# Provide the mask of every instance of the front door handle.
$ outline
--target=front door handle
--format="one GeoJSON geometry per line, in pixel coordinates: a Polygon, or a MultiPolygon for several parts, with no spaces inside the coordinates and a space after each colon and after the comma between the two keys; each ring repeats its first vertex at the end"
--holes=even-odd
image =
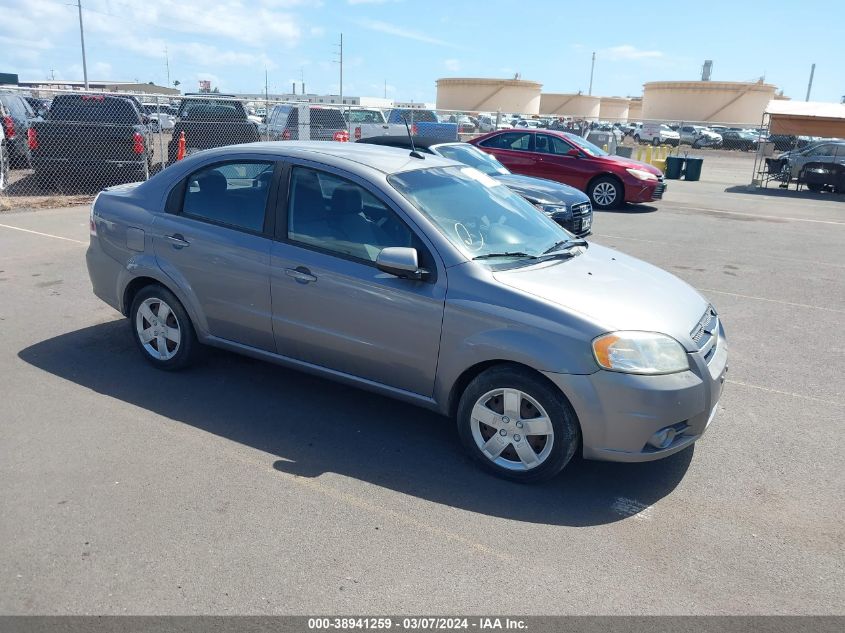
{"type": "Polygon", "coordinates": [[[300,283],[304,283],[305,284],[317,281],[317,277],[311,274],[307,268],[299,266],[295,269],[287,268],[285,270],[285,274],[300,283]]]}
{"type": "Polygon", "coordinates": [[[166,235],[165,239],[169,240],[174,248],[179,249],[190,246],[190,242],[185,239],[184,236],[179,233],[176,233],[172,235],[166,235]]]}

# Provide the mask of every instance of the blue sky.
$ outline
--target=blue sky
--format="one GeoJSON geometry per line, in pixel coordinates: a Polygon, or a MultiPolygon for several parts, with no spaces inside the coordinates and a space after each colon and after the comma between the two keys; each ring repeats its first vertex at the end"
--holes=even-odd
{"type": "MultiPolygon", "coordinates": [[[[83,0],[89,78],[166,83],[165,46],[169,51],[171,81],[179,78],[183,89],[195,91],[198,79],[209,79],[223,91],[261,92],[267,67],[271,92],[285,92],[303,73],[308,92],[338,92],[337,40],[344,32],[344,94],[383,96],[386,81],[389,98],[434,102],[437,77],[460,76],[503,77],[519,72],[523,78],[541,82],[547,92],[588,91],[591,52],[597,52],[594,95],[639,95],[645,81],[698,79],[703,59],[714,60],[713,80],[746,81],[764,77],[794,99],[804,99],[811,62],[817,63],[812,100],[839,101],[845,93],[845,0],[695,2],[534,0],[519,2],[508,0],[83,0]]],[[[0,26],[0,72],[16,72],[24,79],[55,78],[82,79],[76,7],[68,6],[69,0],[0,0],[5,8],[0,26]]]]}

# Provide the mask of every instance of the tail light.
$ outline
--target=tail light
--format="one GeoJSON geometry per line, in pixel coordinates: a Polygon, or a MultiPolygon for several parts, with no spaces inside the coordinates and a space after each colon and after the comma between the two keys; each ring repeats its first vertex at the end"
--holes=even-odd
{"type": "Polygon", "coordinates": [[[133,136],[133,152],[136,154],[143,154],[145,151],[145,143],[144,136],[139,132],[135,132],[133,136]]]}
{"type": "Polygon", "coordinates": [[[413,123],[411,127],[411,131],[414,136],[418,135],[418,127],[416,123],[413,123]]]}
{"type": "Polygon", "coordinates": [[[27,138],[28,146],[30,150],[38,150],[38,142],[37,133],[34,128],[29,128],[27,131],[27,138]]]}
{"type": "Polygon", "coordinates": [[[360,126],[356,126],[354,133],[354,137],[356,141],[361,139],[362,137],[362,130],[360,126]]]}
{"type": "Polygon", "coordinates": [[[3,121],[4,132],[7,140],[14,140],[16,136],[16,133],[14,121],[11,116],[8,115],[3,117],[2,123],[3,121]]]}
{"type": "Polygon", "coordinates": [[[97,233],[95,217],[95,206],[100,195],[98,192],[92,203],[90,208],[89,219],[89,232],[91,237],[96,237],[97,233]]]}
{"type": "Polygon", "coordinates": [[[341,142],[349,142],[349,133],[345,130],[339,130],[334,133],[333,137],[334,141],[341,142]]]}
{"type": "Polygon", "coordinates": [[[284,129],[281,136],[282,140],[290,140],[291,138],[291,133],[290,129],[285,128],[287,129],[284,129]]]}

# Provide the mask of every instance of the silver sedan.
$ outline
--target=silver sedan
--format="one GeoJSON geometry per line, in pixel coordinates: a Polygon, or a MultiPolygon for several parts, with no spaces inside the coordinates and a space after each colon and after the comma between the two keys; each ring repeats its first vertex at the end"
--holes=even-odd
{"type": "Polygon", "coordinates": [[[715,308],[695,290],[667,272],[616,251],[575,238],[509,188],[473,168],[440,157],[416,155],[401,149],[356,144],[287,142],[224,147],[197,153],[142,183],[107,189],[92,204],[87,262],[95,294],[125,315],[142,356],[161,370],[181,369],[191,363],[200,344],[215,346],[296,368],[420,405],[457,419],[457,432],[470,455],[493,473],[520,481],[535,481],[556,475],[578,451],[586,458],[622,461],[654,460],[684,450],[700,437],[714,417],[728,365],[724,330],[715,308]]]}

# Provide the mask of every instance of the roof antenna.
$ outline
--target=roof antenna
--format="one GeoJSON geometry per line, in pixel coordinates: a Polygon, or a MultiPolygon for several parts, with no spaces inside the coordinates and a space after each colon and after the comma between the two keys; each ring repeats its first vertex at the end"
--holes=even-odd
{"type": "Polygon", "coordinates": [[[416,151],[413,139],[408,122],[406,115],[403,114],[401,117],[405,125],[411,146],[412,151],[410,152],[410,156],[416,158],[421,159],[425,159],[424,155],[416,151]]]}

